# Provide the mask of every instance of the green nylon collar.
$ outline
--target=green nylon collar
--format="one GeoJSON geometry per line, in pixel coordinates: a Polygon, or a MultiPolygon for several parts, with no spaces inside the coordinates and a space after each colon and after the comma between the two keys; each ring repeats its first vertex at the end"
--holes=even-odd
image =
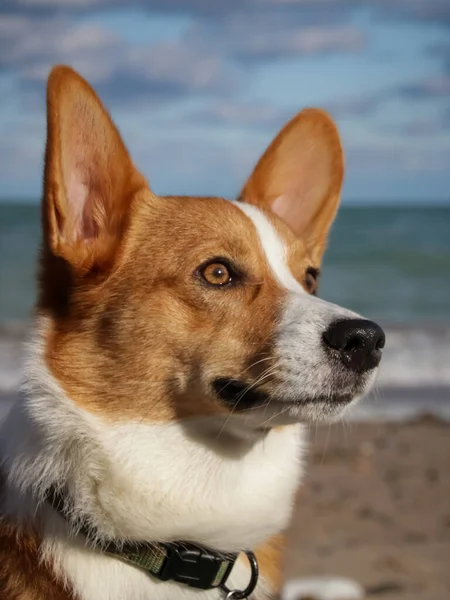
{"type": "MultiPolygon", "coordinates": [[[[174,581],[202,590],[220,588],[228,598],[239,600],[248,598],[255,588],[258,580],[258,565],[253,552],[246,552],[251,568],[251,580],[246,590],[229,590],[225,583],[238,557],[238,553],[223,553],[201,547],[189,542],[151,543],[120,543],[113,540],[105,544],[96,543],[95,530],[89,527],[86,521],[78,520],[72,523],[75,529],[89,540],[95,549],[121,560],[132,566],[145,571],[148,575],[163,581],[174,581]]],[[[70,523],[70,506],[62,492],[51,486],[47,491],[46,498],[55,511],[70,523]]]]}

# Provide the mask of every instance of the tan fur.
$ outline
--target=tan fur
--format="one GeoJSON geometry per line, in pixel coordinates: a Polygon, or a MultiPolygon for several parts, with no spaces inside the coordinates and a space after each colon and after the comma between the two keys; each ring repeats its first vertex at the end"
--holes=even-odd
{"type": "Polygon", "coordinates": [[[284,574],[283,571],[283,556],[285,548],[285,539],[283,535],[277,535],[269,539],[266,543],[255,550],[255,554],[257,558],[260,571],[264,580],[269,582],[273,590],[280,590],[282,586],[284,574]]]}
{"type": "MultiPolygon", "coordinates": [[[[225,367],[228,371],[217,375],[252,377],[256,374],[249,366],[261,360],[259,371],[270,366],[271,335],[277,319],[277,307],[285,293],[274,280],[268,265],[262,261],[256,232],[236,207],[217,198],[159,198],[152,193],[133,165],[114,125],[92,89],[73,71],[63,67],[54,70],[48,84],[48,132],[44,198],[44,246],[41,263],[41,291],[38,310],[52,317],[53,326],[46,344],[47,363],[70,397],[84,407],[113,419],[135,416],[151,420],[168,420],[227,410],[209,398],[205,387],[193,389],[189,382],[198,378],[197,366],[202,364],[203,377],[225,367]],[[77,144],[91,156],[94,166],[88,169],[93,190],[88,194],[90,226],[97,232],[94,239],[81,240],[67,196],[67,182],[74,165],[77,144]],[[246,285],[226,292],[205,290],[192,275],[201,262],[215,255],[231,258],[244,266],[248,275],[246,285]],[[260,316],[257,329],[251,317],[256,311],[260,316]],[[79,117],[76,123],[78,134],[74,134],[74,115],[79,117]]],[[[275,154],[291,151],[299,129],[303,130],[311,118],[315,137],[333,135],[333,130],[321,112],[295,118],[280,134],[266,152],[245,187],[241,198],[256,204],[266,203],[262,190],[269,185],[264,165],[283,163],[284,157],[275,158],[275,154]]],[[[314,251],[274,214],[268,211],[269,217],[285,240],[293,273],[304,286],[305,269],[319,264],[312,257],[314,251]]],[[[336,193],[334,182],[330,192],[336,193]]]]}
{"type": "MultiPolygon", "coordinates": [[[[237,207],[219,198],[157,197],[134,166],[114,124],[90,86],[70,68],[60,66],[53,71],[48,82],[48,126],[42,219],[44,236],[40,265],[40,289],[37,310],[49,323],[44,342],[46,366],[73,402],[112,421],[167,421],[228,411],[211,393],[207,382],[221,376],[252,380],[271,365],[272,338],[287,291],[280,286],[265,259],[255,227],[237,207]],[[213,257],[226,257],[246,272],[244,284],[225,290],[208,288],[197,274],[200,264],[213,257]]],[[[283,129],[264,154],[242,192],[241,199],[262,208],[285,243],[292,274],[310,292],[304,275],[310,266],[318,268],[325,246],[325,239],[337,208],[343,172],[342,154],[336,128],[325,112],[310,109],[299,114],[283,129]]],[[[18,533],[13,523],[0,524],[0,598],[11,600],[68,600],[72,596],[54,581],[49,570],[39,563],[39,539],[31,532],[18,533]]],[[[262,576],[278,588],[281,584],[282,536],[275,536],[257,550],[262,576]]]]}
{"type": "Polygon", "coordinates": [[[135,169],[121,138],[109,115],[92,89],[84,80],[68,67],[56,67],[50,74],[47,89],[47,136],[43,210],[44,244],[53,256],[65,258],[77,273],[83,274],[93,270],[106,270],[112,257],[126,225],[129,204],[135,192],[148,184],[142,175],[135,169]],[[69,201],[72,180],[75,175],[87,189],[88,199],[83,211],[69,201]],[[83,232],[89,240],[88,244],[84,243],[83,232]]]}
{"type": "Polygon", "coordinates": [[[338,131],[330,116],[323,110],[311,108],[302,111],[286,124],[270,145],[259,161],[241,193],[241,199],[271,211],[280,217],[301,238],[316,264],[320,263],[325,249],[328,232],[337,211],[344,172],[344,159],[338,131]]]}
{"type": "Polygon", "coordinates": [[[36,536],[27,532],[19,532],[13,525],[0,522],[0,599],[5,600],[76,600],[76,598],[57,581],[51,568],[46,565],[40,563],[39,553],[39,542],[36,536]]]}
{"type": "Polygon", "coordinates": [[[207,396],[206,387],[192,388],[191,380],[197,376],[197,367],[202,364],[203,379],[213,374],[250,377],[258,373],[247,367],[270,353],[271,334],[277,319],[277,299],[282,300],[284,292],[276,283],[257,250],[259,241],[244,217],[236,207],[219,199],[153,198],[149,192],[141,192],[130,220],[130,228],[124,237],[122,254],[114,266],[114,273],[100,286],[88,280],[70,293],[70,308],[55,321],[47,342],[47,363],[70,397],[84,407],[112,419],[138,416],[152,421],[177,419],[191,415],[208,414],[226,409],[207,396]],[[197,266],[214,254],[241,261],[248,274],[246,284],[227,291],[207,289],[194,274],[197,266]],[[257,329],[251,318],[255,310],[262,316],[257,329]],[[176,231],[174,238],[167,238],[167,231],[176,231]],[[180,222],[180,216],[184,211],[188,216],[180,222]]]}
{"type": "MultiPolygon", "coordinates": [[[[17,525],[0,517],[0,600],[77,600],[61,582],[57,581],[51,566],[42,562],[40,558],[40,547],[41,541],[38,535],[31,527],[27,529],[23,528],[19,529],[17,525]]],[[[0,475],[0,505],[1,507],[3,482],[0,475]]]]}

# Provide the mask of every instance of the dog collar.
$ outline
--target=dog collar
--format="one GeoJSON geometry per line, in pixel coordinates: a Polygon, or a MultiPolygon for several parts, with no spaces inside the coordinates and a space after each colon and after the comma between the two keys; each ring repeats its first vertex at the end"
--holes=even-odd
{"type": "MultiPolygon", "coordinates": [[[[213,589],[219,589],[223,592],[225,600],[244,600],[250,597],[256,587],[259,573],[257,560],[253,552],[245,551],[251,567],[251,579],[246,589],[242,590],[231,589],[225,584],[238,557],[239,553],[223,553],[196,545],[190,542],[121,543],[112,540],[104,544],[95,542],[95,532],[86,523],[78,519],[75,524],[77,531],[81,533],[92,542],[95,548],[128,564],[144,571],[150,576],[163,581],[174,581],[195,588],[204,590],[213,589]]],[[[68,522],[68,505],[63,493],[52,486],[46,491],[46,499],[55,511],[68,522]]]]}

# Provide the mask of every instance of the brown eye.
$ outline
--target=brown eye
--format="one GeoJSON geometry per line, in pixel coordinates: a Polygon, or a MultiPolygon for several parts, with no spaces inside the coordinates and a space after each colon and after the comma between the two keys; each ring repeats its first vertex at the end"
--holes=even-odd
{"type": "Polygon", "coordinates": [[[214,262],[207,265],[200,270],[200,274],[206,282],[212,285],[221,287],[231,283],[233,279],[230,268],[226,265],[220,262],[214,262]]]}
{"type": "Polygon", "coordinates": [[[317,295],[318,281],[319,271],[313,267],[309,267],[306,271],[304,281],[307,291],[313,295],[317,295]]]}

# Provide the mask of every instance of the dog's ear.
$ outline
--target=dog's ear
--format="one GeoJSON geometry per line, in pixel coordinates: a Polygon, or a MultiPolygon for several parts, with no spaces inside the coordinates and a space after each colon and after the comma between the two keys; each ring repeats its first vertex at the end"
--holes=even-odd
{"type": "Polygon", "coordinates": [[[88,83],[69,67],[59,66],[53,69],[48,80],[47,93],[47,140],[44,179],[43,217],[44,235],[44,244],[55,257],[62,258],[70,264],[74,271],[85,273],[93,268],[100,269],[105,268],[119,242],[127,222],[130,201],[137,190],[147,186],[147,182],[134,166],[119,133],[106,110],[88,83]]]}
{"type": "Polygon", "coordinates": [[[337,128],[329,115],[322,110],[309,108],[299,113],[283,128],[264,153],[241,192],[240,200],[259,206],[276,214],[304,241],[316,263],[320,261],[326,245],[326,239],[338,207],[343,178],[344,166],[343,153],[337,128]]]}

